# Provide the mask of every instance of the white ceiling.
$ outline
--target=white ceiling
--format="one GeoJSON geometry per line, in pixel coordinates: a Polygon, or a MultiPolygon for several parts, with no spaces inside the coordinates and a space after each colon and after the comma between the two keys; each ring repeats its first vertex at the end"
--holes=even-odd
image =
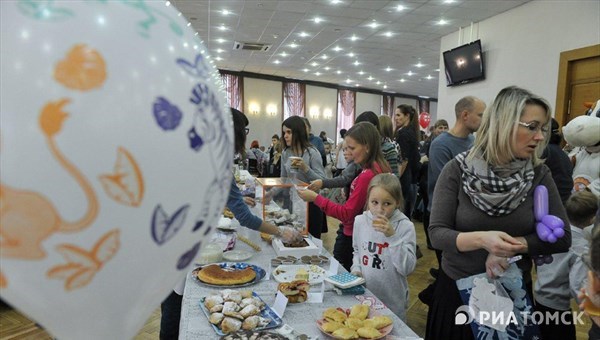
{"type": "Polygon", "coordinates": [[[310,0],[295,1],[280,0],[171,0],[174,5],[191,23],[204,42],[219,69],[249,72],[295,79],[317,81],[346,86],[353,86],[418,96],[437,97],[439,73],[440,43],[441,37],[456,31],[461,27],[469,32],[471,23],[475,23],[521,5],[530,0],[417,0],[395,1],[371,0],[310,0]],[[233,49],[234,41],[273,44],[268,52],[233,49]],[[441,25],[439,20],[445,20],[447,24],[441,25]],[[314,22],[317,17],[321,19],[319,23],[314,22]],[[298,47],[289,47],[294,42],[298,47]],[[418,67],[419,62],[425,66],[418,67]]]}

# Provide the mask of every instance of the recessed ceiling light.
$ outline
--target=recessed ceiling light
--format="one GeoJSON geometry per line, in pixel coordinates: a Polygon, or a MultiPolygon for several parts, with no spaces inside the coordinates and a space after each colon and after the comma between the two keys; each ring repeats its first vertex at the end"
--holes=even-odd
{"type": "Polygon", "coordinates": [[[320,76],[322,74],[320,72],[316,72],[315,74],[316,76],[320,76]]]}
{"type": "Polygon", "coordinates": [[[356,35],[353,35],[350,39],[350,40],[355,41],[359,39],[356,35]]]}
{"type": "Polygon", "coordinates": [[[338,46],[337,46],[332,49],[337,52],[338,52],[342,50],[342,48],[338,46]]]}
{"type": "Polygon", "coordinates": [[[424,66],[426,66],[420,62],[414,66],[416,66],[416,67],[420,68],[424,66]]]}
{"type": "Polygon", "coordinates": [[[355,55],[355,54],[351,52],[346,55],[349,57],[354,57],[355,55]]]}
{"type": "Polygon", "coordinates": [[[393,33],[390,31],[386,32],[383,34],[387,37],[392,37],[393,33]]]}
{"type": "Polygon", "coordinates": [[[281,54],[280,52],[280,56],[285,57],[289,56],[288,55],[286,52],[282,52],[281,54]]]}
{"type": "Polygon", "coordinates": [[[309,72],[309,69],[306,68],[305,67],[302,71],[306,73],[307,72],[309,72]]]}
{"type": "Polygon", "coordinates": [[[222,12],[222,14],[226,16],[227,15],[231,14],[231,12],[225,9],[223,9],[222,12]]]}
{"type": "Polygon", "coordinates": [[[361,85],[357,83],[357,84],[354,85],[357,87],[359,87],[361,85]]]}
{"type": "Polygon", "coordinates": [[[388,72],[392,71],[392,68],[388,66],[385,70],[388,72]]]}
{"type": "Polygon", "coordinates": [[[383,88],[386,89],[387,89],[387,85],[384,85],[383,88]]]}
{"type": "Polygon", "coordinates": [[[360,65],[360,63],[357,59],[353,64],[356,66],[360,65]]]}
{"type": "Polygon", "coordinates": [[[374,78],[371,76],[370,75],[367,79],[370,81],[372,81],[374,78]]]}
{"type": "Polygon", "coordinates": [[[446,25],[448,22],[446,20],[442,19],[440,19],[437,23],[437,25],[446,25]]]}
{"type": "Polygon", "coordinates": [[[363,72],[362,70],[357,73],[360,75],[364,75],[364,70],[363,72]]]}
{"type": "Polygon", "coordinates": [[[346,83],[350,83],[353,81],[351,79],[347,78],[346,81],[346,83]]]}
{"type": "Polygon", "coordinates": [[[328,71],[332,68],[329,67],[325,67],[324,69],[328,71]]]}
{"type": "Polygon", "coordinates": [[[330,3],[334,5],[337,4],[341,3],[343,1],[339,0],[331,0],[331,1],[330,3]]]}
{"type": "Polygon", "coordinates": [[[319,23],[322,21],[323,21],[323,19],[318,17],[316,17],[312,20],[314,20],[314,22],[318,24],[319,23]]]}
{"type": "Polygon", "coordinates": [[[220,57],[216,57],[215,60],[219,61],[224,60],[220,57]]]}
{"type": "Polygon", "coordinates": [[[343,72],[341,70],[337,70],[336,72],[337,74],[341,74],[343,72]]]}
{"type": "Polygon", "coordinates": [[[166,1],[165,4],[167,7],[170,6],[170,2],[168,1],[166,1]]]}
{"type": "Polygon", "coordinates": [[[377,81],[376,84],[379,85],[381,84],[381,81],[377,81]]]}
{"type": "Polygon", "coordinates": [[[227,41],[226,40],[222,38],[219,38],[215,40],[219,43],[223,43],[227,41]]]}
{"type": "Polygon", "coordinates": [[[429,75],[425,78],[429,80],[433,79],[434,78],[430,75],[429,75]]]}
{"type": "Polygon", "coordinates": [[[328,59],[328,56],[326,55],[322,55],[320,58],[324,60],[328,59]]]}
{"type": "Polygon", "coordinates": [[[417,97],[425,99],[429,99],[431,97],[423,95],[420,95],[417,97]]]}
{"type": "Polygon", "coordinates": [[[380,25],[376,22],[373,22],[368,25],[368,26],[374,29],[375,28],[376,28],[380,25]]]}
{"type": "Polygon", "coordinates": [[[438,69],[435,69],[435,72],[440,72],[440,71],[439,67],[438,69]]]}
{"type": "Polygon", "coordinates": [[[453,0],[444,0],[444,3],[449,4],[456,2],[453,0]]]}
{"type": "Polygon", "coordinates": [[[277,60],[274,60],[275,65],[276,64],[279,64],[280,62],[280,61],[276,59],[277,60]]]}
{"type": "Polygon", "coordinates": [[[399,4],[398,6],[397,4],[396,11],[401,11],[405,9],[405,8],[404,6],[399,4]]]}
{"type": "Polygon", "coordinates": [[[294,48],[298,47],[298,45],[294,43],[292,43],[288,45],[290,48],[294,48]]]}
{"type": "Polygon", "coordinates": [[[187,26],[190,27],[191,25],[190,21],[189,23],[188,21],[187,26]]]}
{"type": "Polygon", "coordinates": [[[305,32],[301,32],[299,33],[300,37],[305,37],[309,36],[309,34],[305,32]]]}
{"type": "Polygon", "coordinates": [[[223,24],[217,28],[222,31],[228,30],[227,29],[227,27],[223,24]]]}
{"type": "Polygon", "coordinates": [[[311,62],[311,66],[315,67],[319,65],[317,62],[313,62],[312,64],[311,62]]]}
{"type": "Polygon", "coordinates": [[[216,49],[216,52],[219,53],[219,54],[224,52],[224,50],[219,48],[220,49],[216,49]]]}
{"type": "Polygon", "coordinates": [[[400,82],[402,82],[402,83],[406,81],[403,77],[402,79],[401,77],[400,82]]]}
{"type": "Polygon", "coordinates": [[[411,72],[410,70],[407,74],[408,76],[412,76],[413,74],[412,70],[411,72]]]}

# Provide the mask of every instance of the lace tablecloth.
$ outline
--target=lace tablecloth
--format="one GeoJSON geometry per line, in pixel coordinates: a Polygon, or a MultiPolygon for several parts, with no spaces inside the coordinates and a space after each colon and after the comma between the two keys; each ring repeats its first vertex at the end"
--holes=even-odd
{"type": "MultiPolygon", "coordinates": [[[[360,296],[348,295],[338,295],[332,290],[332,286],[326,283],[323,303],[312,303],[288,304],[282,319],[284,323],[292,327],[299,334],[304,334],[313,339],[328,339],[317,327],[316,320],[320,319],[324,310],[330,307],[336,307],[349,308],[354,305],[360,303],[359,299],[368,299],[381,309],[375,310],[380,314],[389,315],[394,321],[393,330],[385,339],[419,339],[418,335],[413,332],[405,323],[379,302],[373,294],[367,290],[365,294],[360,296]]],[[[187,276],[184,293],[180,324],[180,339],[192,340],[201,339],[217,339],[221,338],[215,332],[202,311],[199,302],[201,298],[219,290],[215,288],[205,286],[197,282],[192,276],[190,271],[187,276]]],[[[254,290],[270,306],[274,302],[278,284],[271,275],[270,259],[276,257],[274,250],[270,245],[260,240],[259,233],[243,228],[239,228],[240,233],[261,246],[262,252],[256,252],[252,258],[244,262],[250,263],[261,267],[267,271],[267,277],[255,285],[242,288],[254,290]]],[[[250,247],[238,240],[234,249],[253,251],[250,247]]],[[[313,286],[312,291],[319,291],[321,286],[313,286]]],[[[323,250],[323,254],[327,256],[331,255],[323,250]]],[[[325,264],[324,269],[328,269],[329,264],[325,264]]],[[[341,265],[339,271],[345,271],[341,265]]]]}

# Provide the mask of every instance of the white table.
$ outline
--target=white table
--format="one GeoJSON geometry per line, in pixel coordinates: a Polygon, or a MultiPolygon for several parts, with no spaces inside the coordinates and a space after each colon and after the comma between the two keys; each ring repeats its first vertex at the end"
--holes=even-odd
{"type": "MultiPolygon", "coordinates": [[[[330,307],[337,307],[348,308],[360,302],[354,295],[337,295],[329,284],[326,284],[323,304],[317,304],[302,303],[298,304],[288,304],[282,319],[284,323],[290,325],[298,332],[315,339],[328,339],[317,327],[316,320],[320,319],[324,310],[330,307]]],[[[216,339],[220,338],[215,332],[202,311],[200,305],[201,298],[219,290],[199,284],[192,276],[190,271],[187,276],[183,299],[180,326],[180,339],[216,339]]],[[[385,339],[421,339],[407,325],[389,310],[386,308],[377,312],[391,316],[394,322],[393,330],[385,339]]],[[[278,283],[271,276],[270,280],[265,279],[254,285],[243,288],[254,290],[269,305],[273,304],[278,283]]],[[[245,262],[259,266],[270,273],[270,259],[276,257],[273,247],[261,240],[258,244],[262,247],[262,251],[245,262]]],[[[257,232],[241,227],[238,231],[252,240],[260,240],[257,232]]],[[[250,247],[238,240],[234,249],[239,249],[252,251],[250,247]]],[[[364,296],[374,296],[368,289],[364,296]]],[[[331,254],[323,252],[328,256],[331,254]]],[[[324,268],[328,270],[328,265],[324,268]]],[[[344,270],[341,266],[339,270],[344,270]]]]}

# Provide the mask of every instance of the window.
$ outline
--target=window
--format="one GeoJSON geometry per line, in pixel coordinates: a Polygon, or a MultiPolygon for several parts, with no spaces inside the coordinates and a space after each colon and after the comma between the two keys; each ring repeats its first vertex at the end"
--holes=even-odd
{"type": "Polygon", "coordinates": [[[237,75],[225,73],[221,73],[221,78],[225,89],[227,100],[228,105],[243,112],[243,77],[237,75]]]}

